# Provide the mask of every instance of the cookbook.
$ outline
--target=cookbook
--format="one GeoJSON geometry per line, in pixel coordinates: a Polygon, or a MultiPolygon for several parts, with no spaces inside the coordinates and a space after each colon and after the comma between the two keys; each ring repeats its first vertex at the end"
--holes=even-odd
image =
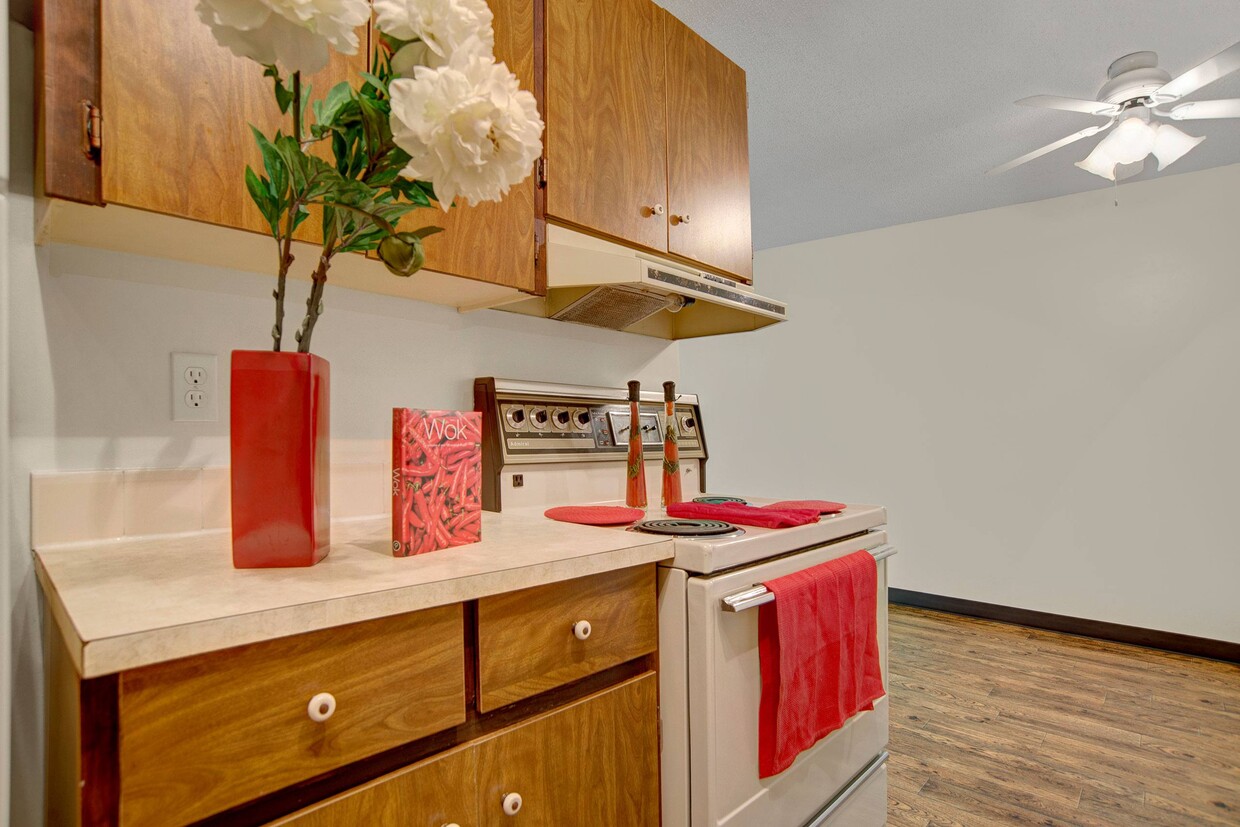
{"type": "Polygon", "coordinates": [[[437,411],[395,408],[393,412],[393,462],[392,466],[393,524],[392,550],[395,556],[409,556],[477,542],[481,539],[481,414],[477,412],[437,411]]]}

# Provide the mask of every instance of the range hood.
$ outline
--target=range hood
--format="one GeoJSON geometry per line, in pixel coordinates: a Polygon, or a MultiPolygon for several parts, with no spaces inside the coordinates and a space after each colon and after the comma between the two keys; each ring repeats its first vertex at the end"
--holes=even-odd
{"type": "Polygon", "coordinates": [[[499,309],[669,339],[679,339],[755,330],[786,319],[786,306],[781,302],[761,296],[742,284],[640,251],[555,225],[547,226],[547,296],[507,304],[499,309]]]}

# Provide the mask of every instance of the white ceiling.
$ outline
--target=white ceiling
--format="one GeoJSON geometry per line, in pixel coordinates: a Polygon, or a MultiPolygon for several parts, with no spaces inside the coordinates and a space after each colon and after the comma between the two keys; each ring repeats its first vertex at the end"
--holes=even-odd
{"type": "MultiPolygon", "coordinates": [[[[1131,51],[1154,50],[1173,77],[1240,40],[1240,3],[1235,0],[814,0],[658,0],[664,6],[742,66],[748,73],[754,242],[757,249],[1067,194],[1112,185],[1073,166],[1102,138],[1084,140],[1000,176],[984,176],[985,170],[1100,121],[1087,115],[1014,106],[1013,101],[1037,93],[1094,99],[1112,60],[1131,51]]],[[[1240,162],[1239,119],[1180,123],[1180,129],[1208,139],[1161,176],[1240,162]]],[[[1200,91],[1190,99],[1240,97],[1239,72],[1200,91]]]]}

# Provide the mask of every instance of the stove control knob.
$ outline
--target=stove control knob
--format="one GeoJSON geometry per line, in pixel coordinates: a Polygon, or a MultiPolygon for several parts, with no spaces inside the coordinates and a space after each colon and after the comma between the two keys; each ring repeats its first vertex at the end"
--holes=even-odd
{"type": "Polygon", "coordinates": [[[546,411],[541,409],[536,411],[533,415],[535,422],[541,425],[546,424],[548,420],[548,415],[546,411]]]}
{"type": "Polygon", "coordinates": [[[592,627],[589,621],[585,620],[579,620],[573,626],[573,633],[577,640],[586,641],[590,636],[592,632],[592,627]]]}
{"type": "Polygon", "coordinates": [[[682,421],[682,428],[686,431],[692,431],[695,429],[696,425],[695,419],[691,416],[687,416],[682,421]]]}
{"type": "Polygon", "coordinates": [[[563,425],[568,425],[570,417],[568,410],[558,410],[555,414],[555,419],[558,424],[563,425]]]}
{"type": "Polygon", "coordinates": [[[502,808],[504,813],[509,816],[515,816],[520,812],[523,802],[521,795],[515,792],[504,794],[502,801],[502,808]]]}
{"type": "Polygon", "coordinates": [[[586,429],[590,424],[590,413],[587,411],[582,411],[577,414],[576,419],[579,426],[586,429]]]}

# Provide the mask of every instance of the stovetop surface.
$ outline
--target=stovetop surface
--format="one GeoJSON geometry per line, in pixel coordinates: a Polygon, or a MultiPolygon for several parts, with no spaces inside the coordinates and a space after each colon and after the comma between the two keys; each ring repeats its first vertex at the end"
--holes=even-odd
{"type": "MultiPolygon", "coordinates": [[[[843,512],[821,516],[819,522],[801,526],[777,529],[740,525],[744,533],[693,537],[674,537],[676,556],[662,565],[705,574],[752,563],[783,554],[828,543],[884,526],[887,521],[886,507],[851,503],[843,512]]],[[[673,520],[659,507],[653,504],[647,511],[646,520],[673,520]]],[[[743,497],[748,504],[756,506],[766,505],[779,501],[767,498],[743,497]]]]}

